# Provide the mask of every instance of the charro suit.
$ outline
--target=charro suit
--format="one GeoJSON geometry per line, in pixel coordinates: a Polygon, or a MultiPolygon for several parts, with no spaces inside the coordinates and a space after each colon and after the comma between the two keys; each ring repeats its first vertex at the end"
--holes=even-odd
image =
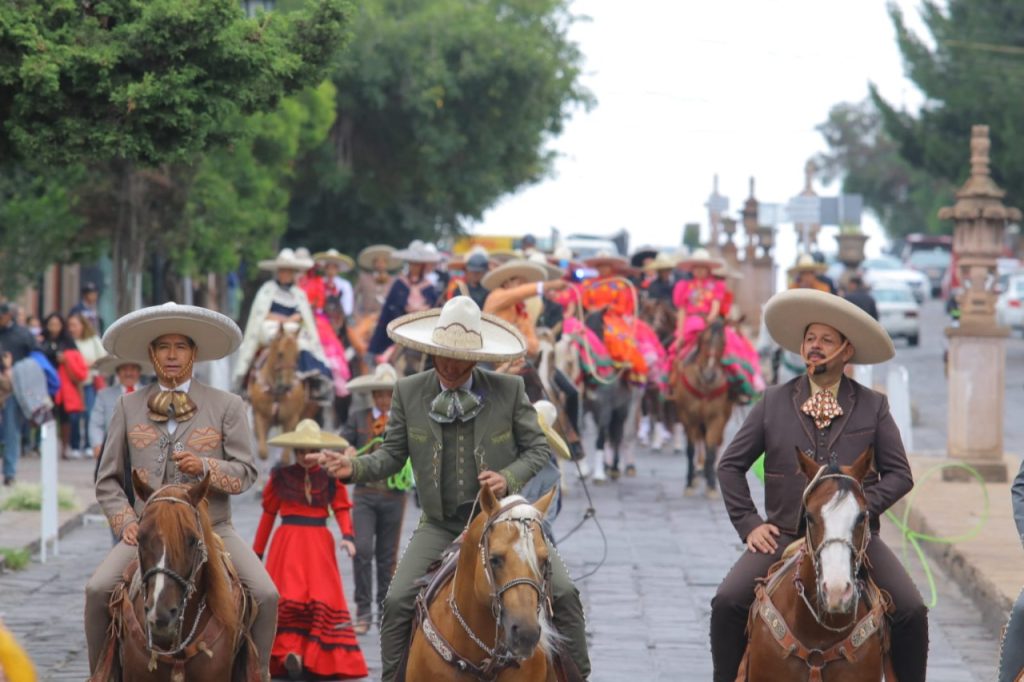
{"type": "MultiPolygon", "coordinates": [[[[193,379],[188,388],[188,394],[198,408],[193,417],[170,428],[169,424],[154,422],[148,416],[148,399],[161,388],[156,384],[118,398],[110,423],[98,470],[96,497],[117,536],[142,513],[144,503],[137,499],[134,508],[129,505],[124,489],[126,451],[131,465],[155,490],[165,484],[196,479],[180,475],[171,456],[176,449],[187,451],[207,460],[211,481],[207,500],[210,519],[215,531],[222,539],[241,578],[259,604],[260,612],[252,629],[255,642],[263,657],[269,654],[276,629],[277,591],[249,544],[238,537],[231,523],[230,496],[246,492],[256,479],[257,473],[252,457],[252,435],[243,404],[239,397],[204,385],[193,379]]],[[[110,620],[107,605],[110,593],[127,565],[137,555],[137,548],[122,542],[116,545],[96,570],[86,586],[85,622],[91,669],[95,667],[102,650],[110,620]]]]}
{"type": "MultiPolygon", "coordinates": [[[[468,421],[442,425],[429,417],[430,405],[442,390],[434,369],[397,381],[384,442],[376,452],[354,459],[352,480],[356,483],[382,479],[399,472],[407,457],[412,461],[423,516],[401,559],[384,603],[381,637],[383,681],[391,681],[408,642],[417,588],[414,583],[464,528],[479,487],[477,476],[483,470],[499,471],[508,480],[509,494],[516,493],[548,461],[549,447],[526,395],[522,379],[478,369],[473,370],[471,390],[482,397],[483,407],[476,417],[468,421]]],[[[578,594],[556,552],[551,552],[554,624],[567,639],[571,655],[585,677],[589,672],[582,608],[578,594]]]]}
{"type": "MultiPolygon", "coordinates": [[[[1024,668],[1024,599],[1024,590],[1022,590],[1011,609],[1003,637],[998,674],[998,682],[1013,682],[1024,668]]],[[[1011,487],[1011,497],[1014,520],[1020,539],[1024,544],[1024,462],[1021,467],[1011,487]]]]}
{"type": "Polygon", "coordinates": [[[877,535],[880,516],[913,487],[912,476],[898,429],[890,413],[886,397],[843,376],[836,396],[843,413],[824,429],[818,429],[812,419],[800,410],[812,391],[808,377],[803,375],[784,384],[769,388],[751,412],[717,464],[722,496],[734,526],[742,541],[763,522],[750,495],[746,473],[763,451],[765,455],[765,505],[767,521],[781,530],[777,551],[772,555],[744,552],[720,586],[712,602],[711,636],[716,682],[734,680],[746,645],[745,628],[757,578],[765,575],[769,567],[779,559],[786,546],[803,534],[802,495],[808,483],[799,468],[795,452],[798,448],[824,466],[833,455],[841,466],[851,465],[864,450],[874,446],[874,471],[867,476],[864,486],[869,508],[872,535],[866,554],[877,584],[892,595],[895,606],[892,635],[894,667],[900,682],[923,680],[927,657],[927,610],[916,588],[897,558],[877,535]]]}

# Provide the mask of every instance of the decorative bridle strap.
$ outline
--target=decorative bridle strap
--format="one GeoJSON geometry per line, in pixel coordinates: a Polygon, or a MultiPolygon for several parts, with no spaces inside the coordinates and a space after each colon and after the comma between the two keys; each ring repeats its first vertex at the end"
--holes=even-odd
{"type": "Polygon", "coordinates": [[[708,400],[719,397],[728,391],[729,385],[727,381],[724,382],[719,386],[709,391],[701,390],[692,384],[684,372],[680,372],[679,375],[685,389],[696,397],[703,400],[708,400]]]}

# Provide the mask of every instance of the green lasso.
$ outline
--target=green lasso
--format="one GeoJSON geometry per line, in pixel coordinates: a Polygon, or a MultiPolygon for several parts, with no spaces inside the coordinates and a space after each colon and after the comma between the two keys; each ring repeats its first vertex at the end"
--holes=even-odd
{"type": "MultiPolygon", "coordinates": [[[[414,482],[411,460],[407,458],[403,467],[397,474],[388,477],[387,482],[388,488],[392,490],[405,491],[411,488],[414,482]]],[[[356,456],[362,455],[384,441],[384,437],[375,437],[362,447],[356,451],[356,456]]]]}
{"type": "MultiPolygon", "coordinates": [[[[907,546],[908,542],[914,551],[924,572],[929,587],[930,597],[927,607],[934,608],[938,600],[937,589],[931,565],[921,546],[921,542],[950,545],[971,540],[977,536],[989,518],[990,504],[986,486],[984,480],[977,470],[965,463],[953,462],[934,466],[925,471],[906,498],[902,517],[898,517],[890,510],[885,511],[885,516],[895,525],[902,535],[901,552],[905,563],[908,557],[907,546]],[[931,535],[912,530],[909,526],[909,518],[915,497],[924,481],[947,468],[958,468],[964,470],[981,485],[984,503],[980,517],[970,529],[958,535],[947,537],[931,535]]],[[[760,481],[764,483],[764,453],[755,462],[752,469],[760,481]]]]}

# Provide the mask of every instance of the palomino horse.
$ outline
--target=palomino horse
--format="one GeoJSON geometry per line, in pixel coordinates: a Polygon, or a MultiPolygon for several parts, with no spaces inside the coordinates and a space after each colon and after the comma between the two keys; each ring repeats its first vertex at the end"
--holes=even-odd
{"type": "Polygon", "coordinates": [[[806,521],[805,537],[786,551],[787,557],[775,565],[757,587],[748,622],[749,642],[736,681],[807,680],[811,682],[880,682],[884,675],[887,682],[896,682],[889,655],[890,645],[887,614],[891,611],[891,600],[864,574],[866,549],[870,540],[868,504],[863,487],[864,476],[872,469],[873,448],[867,449],[849,468],[832,464],[821,466],[797,449],[800,468],[810,482],[803,494],[803,508],[806,521]]]}
{"type": "Polygon", "coordinates": [[[706,494],[712,496],[716,494],[716,478],[715,471],[717,451],[723,441],[725,428],[731,416],[733,405],[730,399],[728,379],[721,364],[725,343],[725,328],[722,320],[716,320],[703,329],[698,337],[695,349],[686,357],[675,360],[673,365],[671,383],[679,420],[683,424],[687,438],[686,452],[688,463],[686,493],[691,495],[695,487],[697,447],[703,448],[703,472],[706,483],[706,494]]]}
{"type": "Polygon", "coordinates": [[[146,679],[158,682],[182,682],[186,680],[221,680],[235,682],[258,682],[258,655],[248,634],[255,607],[227,562],[220,539],[214,534],[207,512],[206,495],[209,488],[209,475],[193,485],[168,485],[154,492],[133,470],[133,483],[137,497],[145,502],[138,530],[138,560],[127,568],[124,581],[116,587],[111,597],[112,635],[97,671],[89,682],[116,682],[146,679]]]}
{"type": "Polygon", "coordinates": [[[480,511],[465,531],[460,551],[447,561],[426,590],[417,597],[417,616],[406,661],[398,678],[407,682],[446,680],[457,682],[477,680],[548,682],[566,679],[558,672],[561,657],[556,655],[556,636],[549,621],[550,597],[548,549],[541,531],[541,522],[554,493],[553,489],[532,506],[522,496],[509,496],[499,502],[485,485],[480,491],[480,511]]]}
{"type": "Polygon", "coordinates": [[[267,351],[257,362],[257,366],[251,374],[248,384],[248,394],[253,410],[254,426],[258,441],[258,454],[261,459],[266,459],[268,455],[267,437],[271,427],[280,426],[285,432],[292,431],[304,416],[307,404],[306,389],[298,375],[299,346],[297,325],[286,323],[280,326],[267,351]]]}

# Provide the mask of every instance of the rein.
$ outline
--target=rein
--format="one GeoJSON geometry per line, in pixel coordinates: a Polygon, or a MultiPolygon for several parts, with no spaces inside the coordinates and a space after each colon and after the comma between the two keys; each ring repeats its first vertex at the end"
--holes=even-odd
{"type": "Polygon", "coordinates": [[[729,386],[727,381],[720,386],[709,391],[701,390],[692,384],[684,372],[680,372],[681,381],[684,387],[689,392],[699,399],[706,400],[710,400],[718,397],[728,392],[729,386]]]}

